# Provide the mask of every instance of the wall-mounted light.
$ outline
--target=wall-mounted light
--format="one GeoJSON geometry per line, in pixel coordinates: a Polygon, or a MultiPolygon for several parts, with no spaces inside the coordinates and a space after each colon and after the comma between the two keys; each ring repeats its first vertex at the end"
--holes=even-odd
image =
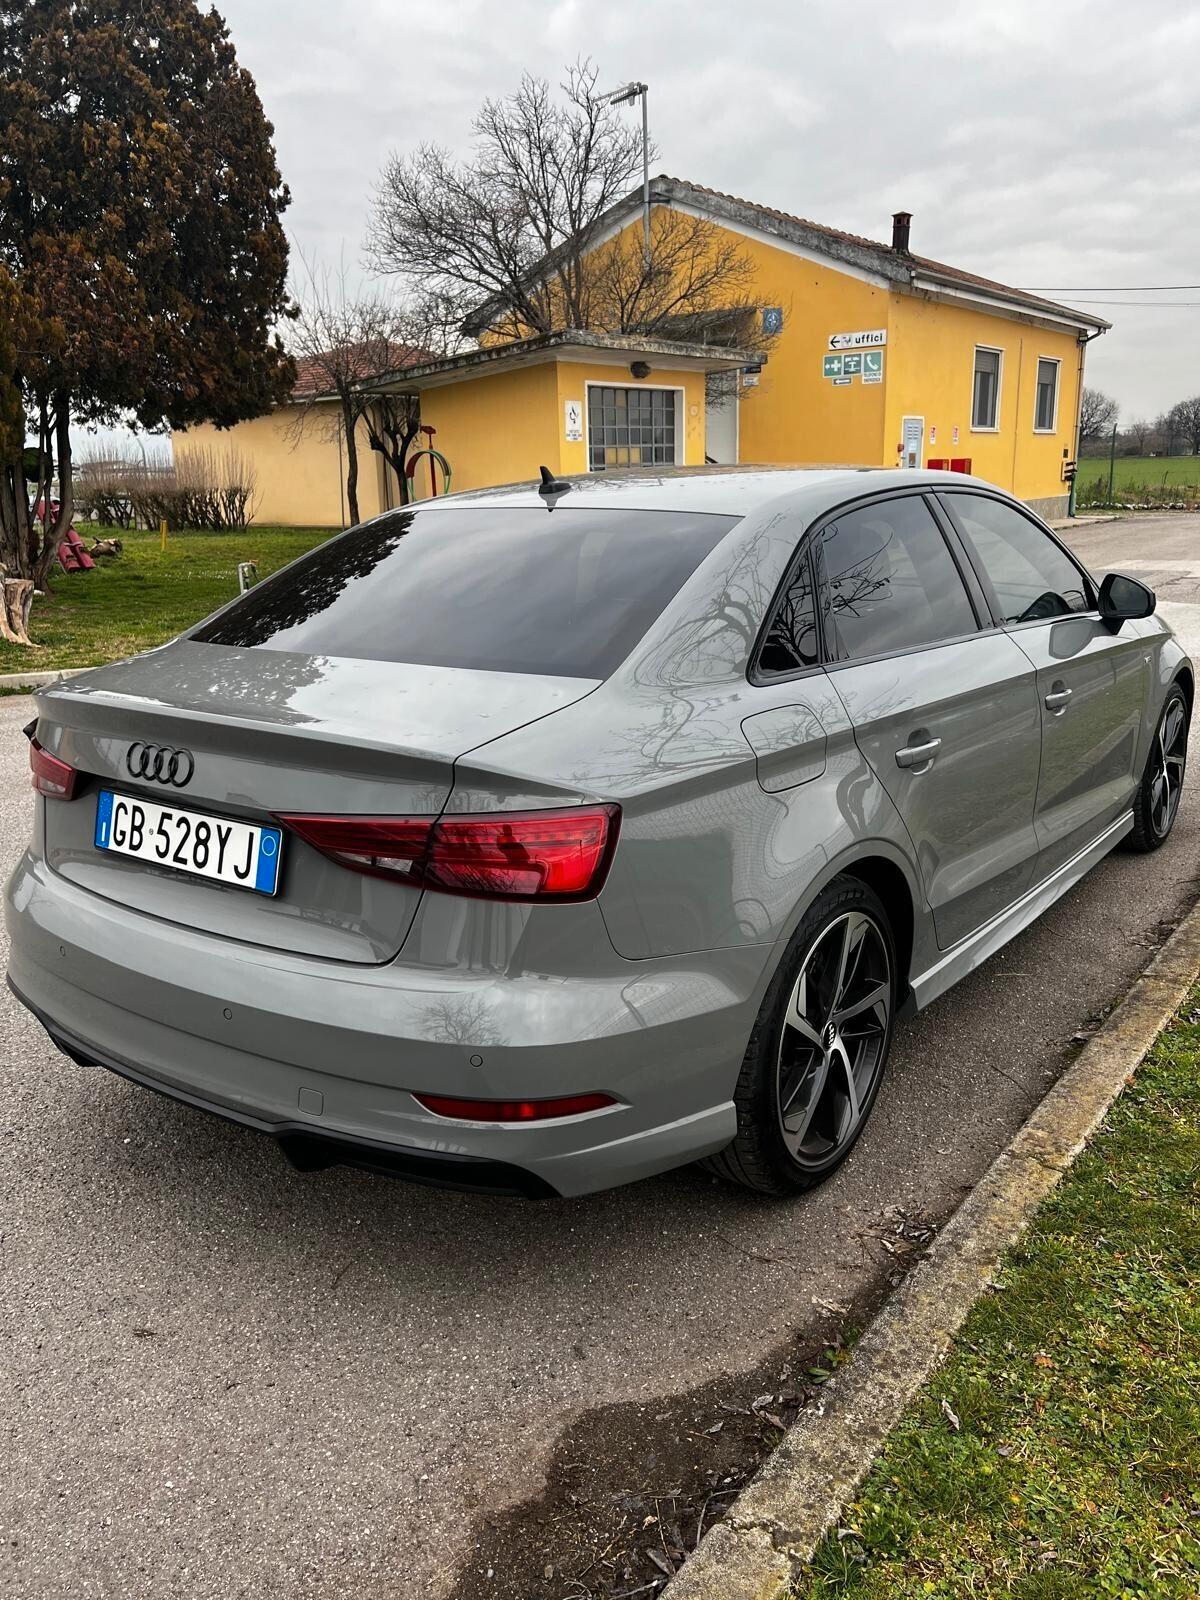
{"type": "Polygon", "coordinates": [[[630,368],[631,375],[636,379],[646,379],[651,373],[651,366],[645,361],[638,360],[631,363],[630,368]]]}

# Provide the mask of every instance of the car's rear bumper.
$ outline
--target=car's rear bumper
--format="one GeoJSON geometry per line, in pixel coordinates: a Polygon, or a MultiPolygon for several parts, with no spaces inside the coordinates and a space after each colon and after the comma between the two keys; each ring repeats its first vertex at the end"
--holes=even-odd
{"type": "Polygon", "coordinates": [[[437,1186],[546,1199],[556,1193],[547,1183],[530,1172],[489,1159],[347,1139],[314,1130],[310,1124],[266,1121],[244,1110],[238,1111],[161,1080],[125,1061],[106,1054],[68,1031],[27,998],[9,976],[8,985],[15,996],[37,1018],[59,1050],[82,1067],[103,1067],[134,1083],[218,1117],[274,1137],[291,1163],[300,1170],[315,1171],[339,1164],[355,1165],[437,1186]]]}
{"type": "Polygon", "coordinates": [[[275,1137],[300,1166],[349,1161],[436,1183],[518,1193],[575,1195],[641,1178],[722,1148],[735,1134],[733,1090],[771,952],[758,946],[658,962],[620,962],[591,979],[481,971],[442,973],[391,965],[362,967],[252,948],[134,913],[63,880],[31,853],[18,866],[5,899],[11,942],[9,984],[68,1055],[275,1137]],[[600,1090],[618,1099],[615,1108],[531,1125],[442,1120],[420,1106],[413,1091],[509,1100],[600,1090]]]}

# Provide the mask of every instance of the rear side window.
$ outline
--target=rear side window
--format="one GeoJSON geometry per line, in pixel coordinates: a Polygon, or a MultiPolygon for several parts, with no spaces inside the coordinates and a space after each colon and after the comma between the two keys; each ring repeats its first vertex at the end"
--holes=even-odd
{"type": "Polygon", "coordinates": [[[838,661],[920,647],[977,631],[977,620],[957,565],[927,505],[920,497],[908,496],[848,511],[823,529],[818,538],[829,592],[830,657],[838,661]]]}
{"type": "Polygon", "coordinates": [[[1035,522],[1004,502],[968,493],[956,493],[945,497],[979,558],[997,596],[1003,621],[1011,623],[1049,619],[1090,610],[1092,601],[1084,576],[1064,551],[1035,522]]]}
{"type": "Polygon", "coordinates": [[[677,590],[739,519],[709,514],[568,508],[560,504],[553,509],[480,507],[394,512],[333,539],[250,592],[190,636],[201,642],[302,653],[497,671],[604,678],[627,656],[677,590]]]}
{"type": "Polygon", "coordinates": [[[807,550],[802,555],[775,607],[759,650],[757,670],[761,676],[768,677],[790,674],[817,665],[819,652],[810,559],[807,550]]]}

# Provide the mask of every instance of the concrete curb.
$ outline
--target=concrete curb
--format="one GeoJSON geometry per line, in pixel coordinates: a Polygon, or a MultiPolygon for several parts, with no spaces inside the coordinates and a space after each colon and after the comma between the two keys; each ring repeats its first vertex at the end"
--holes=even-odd
{"type": "Polygon", "coordinates": [[[864,1336],[842,1374],[823,1390],[821,1411],[803,1412],[760,1472],[662,1592],[659,1600],[785,1600],[821,1538],[832,1527],[914,1394],[944,1358],[968,1311],[993,1279],[1000,1260],[1071,1165],[1192,985],[1200,968],[1200,908],[1195,907],[955,1213],[925,1257],[886,1304],[864,1336]]]}
{"type": "Polygon", "coordinates": [[[0,689],[16,689],[27,688],[31,690],[42,685],[60,682],[87,669],[75,668],[73,669],[47,670],[19,673],[0,674],[0,689]]]}
{"type": "Polygon", "coordinates": [[[1095,514],[1086,514],[1050,521],[1048,525],[1058,531],[1068,531],[1073,528],[1122,519],[1119,509],[1111,512],[1095,514]]]}

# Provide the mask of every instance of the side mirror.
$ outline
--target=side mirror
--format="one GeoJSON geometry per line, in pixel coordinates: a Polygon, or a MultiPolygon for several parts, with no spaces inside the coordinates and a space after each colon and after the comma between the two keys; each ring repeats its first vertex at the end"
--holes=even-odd
{"type": "Polygon", "coordinates": [[[1156,606],[1155,592],[1134,578],[1117,572],[1110,572],[1103,578],[1099,593],[1098,610],[1103,621],[1116,631],[1124,620],[1148,617],[1154,613],[1156,606]]]}

